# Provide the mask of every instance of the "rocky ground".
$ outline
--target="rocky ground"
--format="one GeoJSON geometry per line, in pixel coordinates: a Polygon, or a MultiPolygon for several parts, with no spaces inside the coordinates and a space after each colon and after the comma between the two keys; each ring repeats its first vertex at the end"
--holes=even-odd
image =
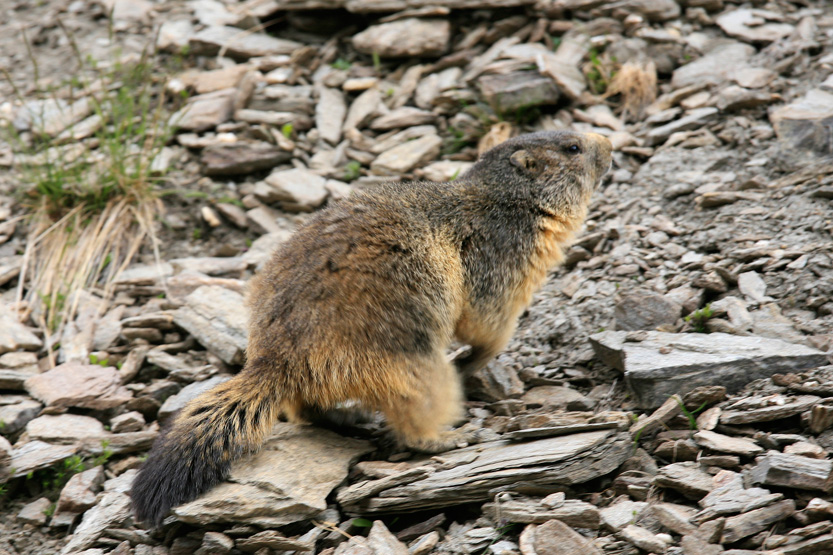
{"type": "Polygon", "coordinates": [[[452,0],[439,6],[413,0],[193,0],[186,2],[135,0],[12,2],[2,6],[0,117],[25,139],[38,132],[56,140],[64,157],[75,142],[92,149],[93,116],[68,98],[33,130],[35,91],[67,82],[79,68],[73,43],[94,60],[133,60],[151,41],[160,51],[153,59],[171,76],[166,90],[188,100],[168,103],[177,132],[157,158],[166,211],[158,223],[160,262],[148,244],[116,281],[115,296],[106,300],[96,288],[77,294],[73,319],[53,331],[37,324],[37,307],[16,306],[27,238],[25,178],[16,141],[0,142],[0,545],[0,553],[257,554],[317,552],[341,555],[412,553],[566,554],[807,555],[833,552],[833,368],[828,354],[833,346],[833,6],[824,1],[626,0],[452,0]],[[161,531],[149,531],[132,521],[127,491],[160,425],[189,399],[240,370],[246,339],[242,301],[246,280],[309,213],[386,179],[454,180],[487,147],[519,132],[565,128],[603,133],[615,144],[614,167],[594,202],[585,230],[529,308],[507,350],[484,370],[466,378],[469,425],[485,429],[481,443],[429,458],[393,446],[381,420],[338,431],[281,424],[259,454],[236,465],[229,482],[175,511],[161,531]]]}

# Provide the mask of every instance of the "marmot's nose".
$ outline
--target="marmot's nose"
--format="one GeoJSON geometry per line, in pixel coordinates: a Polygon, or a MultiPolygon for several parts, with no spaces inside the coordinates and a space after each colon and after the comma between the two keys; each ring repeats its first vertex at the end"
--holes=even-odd
{"type": "Polygon", "coordinates": [[[609,139],[597,133],[586,133],[591,150],[595,159],[595,165],[598,172],[598,177],[601,178],[610,168],[612,160],[612,145],[609,139]]]}

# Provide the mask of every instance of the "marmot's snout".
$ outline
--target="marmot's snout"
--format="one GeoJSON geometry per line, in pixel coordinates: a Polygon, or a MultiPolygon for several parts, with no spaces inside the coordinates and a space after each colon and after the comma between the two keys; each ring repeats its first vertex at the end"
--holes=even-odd
{"type": "Polygon", "coordinates": [[[612,145],[609,139],[599,134],[593,133],[587,133],[586,135],[590,150],[595,161],[596,177],[596,186],[598,186],[601,179],[610,169],[612,161],[612,145]]]}

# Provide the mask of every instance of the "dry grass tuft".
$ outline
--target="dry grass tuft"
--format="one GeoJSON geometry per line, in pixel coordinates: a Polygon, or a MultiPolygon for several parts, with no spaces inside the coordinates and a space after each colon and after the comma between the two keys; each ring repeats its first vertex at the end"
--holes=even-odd
{"type": "Polygon", "coordinates": [[[651,60],[643,62],[627,61],[613,76],[606,90],[605,97],[610,97],[616,95],[621,95],[622,117],[625,121],[635,121],[640,119],[644,116],[645,110],[656,99],[657,91],[657,76],[655,63],[651,60]]]}
{"type": "Polygon", "coordinates": [[[22,177],[20,190],[23,201],[30,209],[28,237],[18,289],[18,301],[26,301],[46,333],[57,334],[76,313],[80,290],[90,289],[105,300],[113,296],[113,280],[128,266],[148,238],[158,259],[158,246],[154,230],[155,221],[163,209],[156,186],[162,174],[153,171],[152,163],[174,132],[167,126],[168,116],[165,79],[155,68],[155,53],[148,49],[130,63],[117,61],[104,65],[83,56],[73,37],[67,32],[79,65],[78,77],[56,89],[36,91],[37,99],[25,98],[17,91],[18,101],[30,107],[31,130],[19,134],[9,125],[16,152],[16,166],[22,177]],[[80,103],[86,104],[92,131],[80,136],[48,128],[57,105],[60,119],[77,120],[71,112],[80,103]],[[47,118],[43,106],[53,109],[53,115],[47,118]]]}

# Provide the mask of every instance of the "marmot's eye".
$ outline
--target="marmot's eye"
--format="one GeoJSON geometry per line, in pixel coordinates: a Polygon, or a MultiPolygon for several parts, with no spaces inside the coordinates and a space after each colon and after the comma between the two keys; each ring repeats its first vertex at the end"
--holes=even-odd
{"type": "Polygon", "coordinates": [[[580,146],[576,144],[571,144],[573,145],[570,145],[565,148],[566,152],[570,153],[571,154],[577,154],[581,152],[581,150],[580,146]]]}

